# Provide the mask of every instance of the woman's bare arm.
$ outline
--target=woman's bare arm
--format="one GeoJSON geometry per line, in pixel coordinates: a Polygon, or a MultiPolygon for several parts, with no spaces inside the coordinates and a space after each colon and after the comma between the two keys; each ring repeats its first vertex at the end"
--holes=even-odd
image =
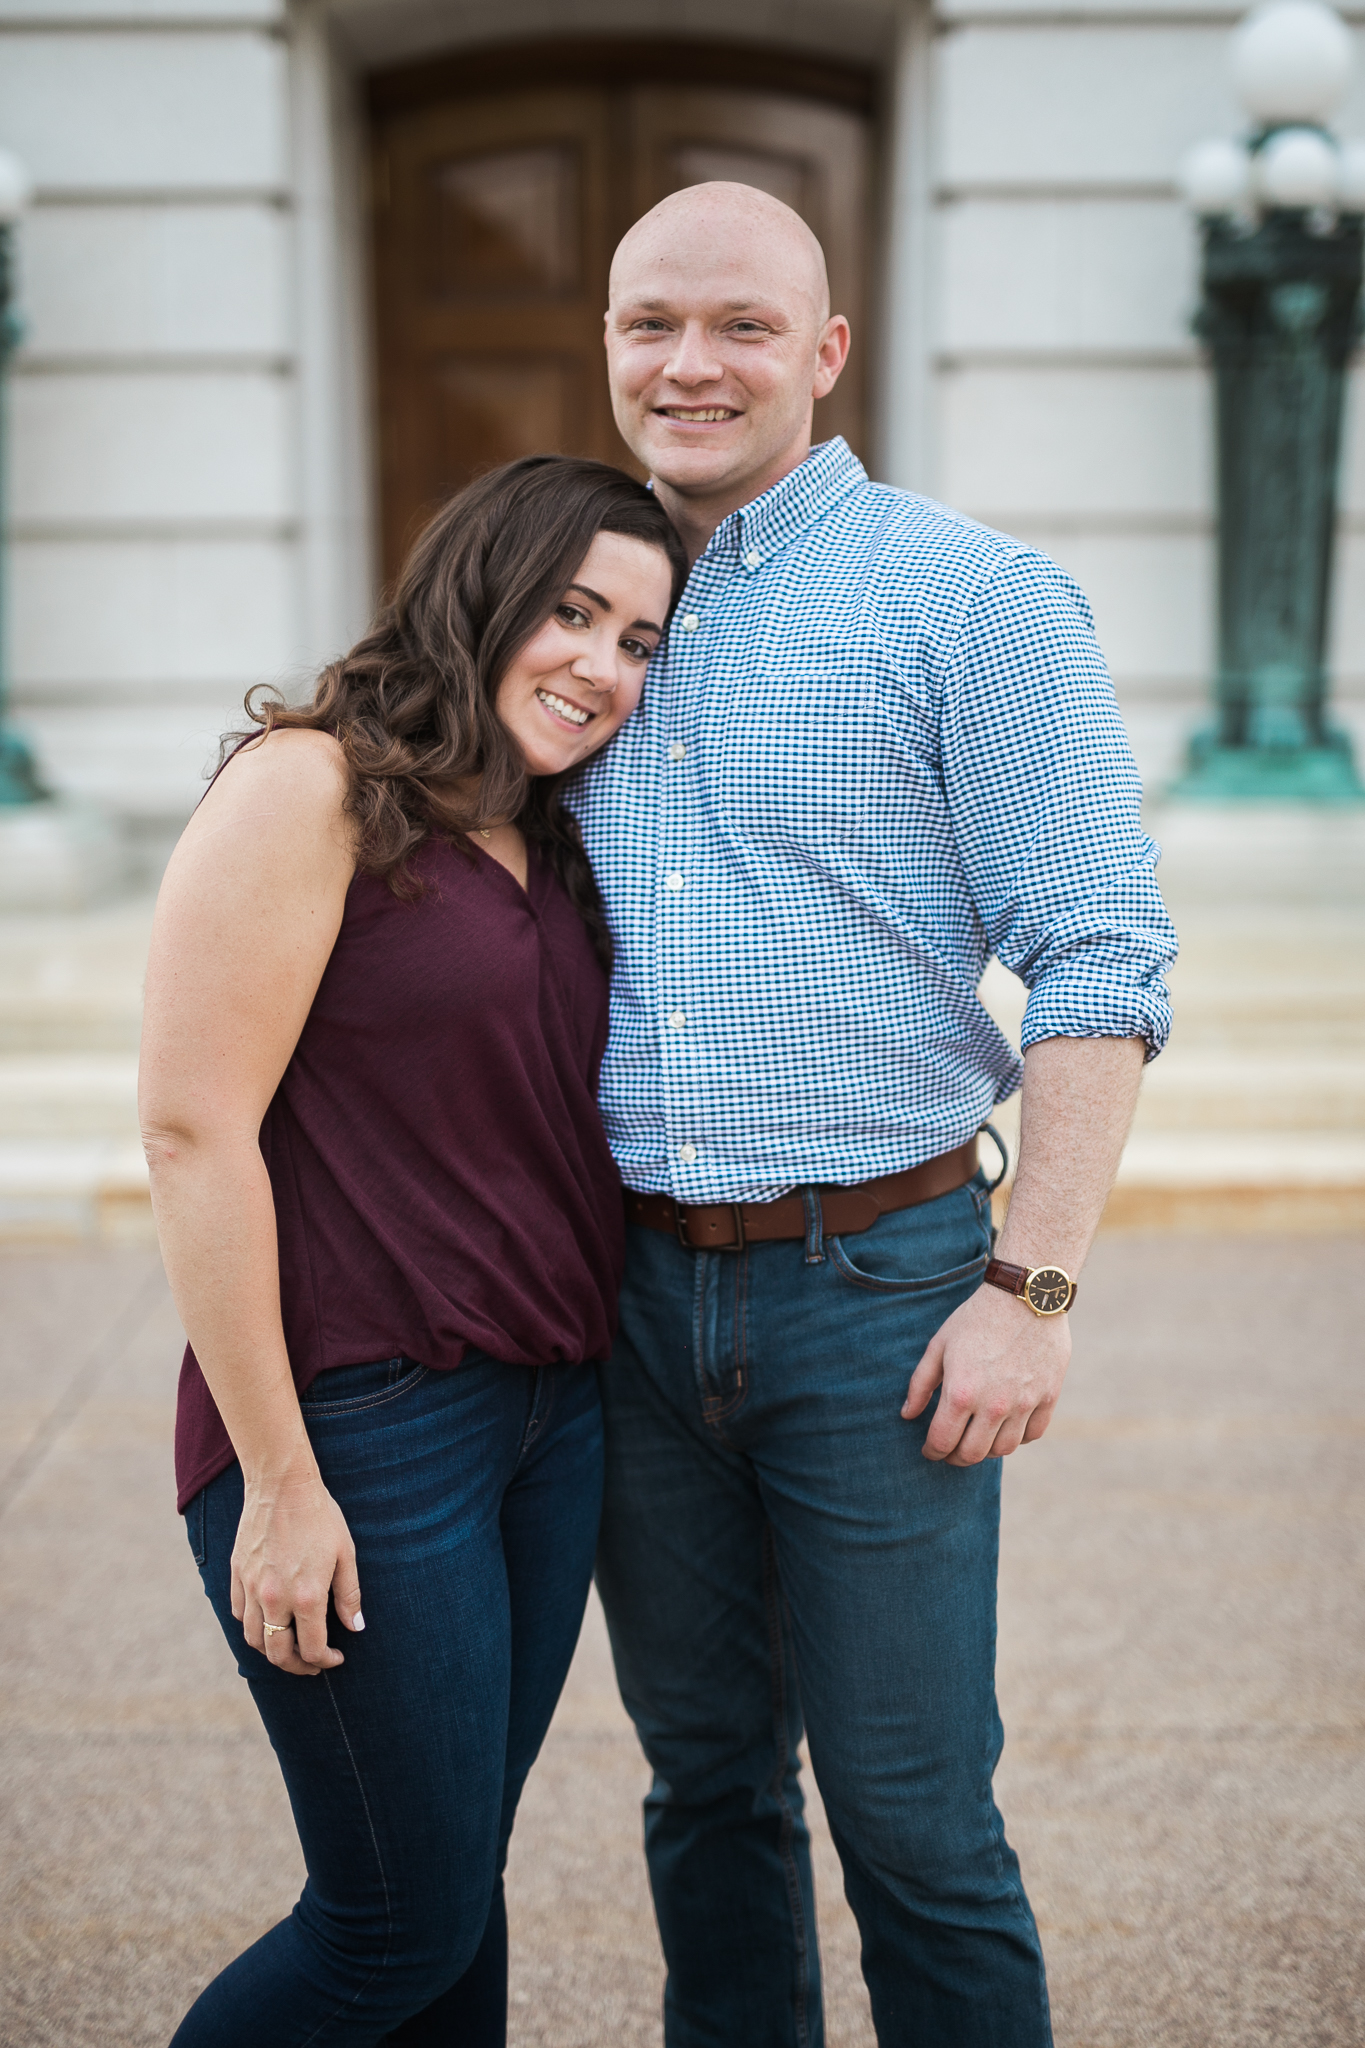
{"type": "Polygon", "coordinates": [[[140,1114],[162,1251],[177,1308],[243,1469],[246,1499],[233,1560],[233,1608],[252,1645],[287,1670],[313,1673],[343,1660],[325,1641],[328,1591],[348,1626],[359,1620],[359,1592],[349,1534],[317,1471],[292,1381],[280,1313],[275,1213],[269,1179],[259,1148],[260,1125],[301,1031],[337,935],[354,866],[350,829],[342,813],[347,779],[339,747],[324,734],[284,731],[234,756],[196,811],[169,865],[158,902],[149,960],[139,1088],[140,1114]],[[263,1622],[292,1618],[296,1636],[264,1633],[263,1622]]]}

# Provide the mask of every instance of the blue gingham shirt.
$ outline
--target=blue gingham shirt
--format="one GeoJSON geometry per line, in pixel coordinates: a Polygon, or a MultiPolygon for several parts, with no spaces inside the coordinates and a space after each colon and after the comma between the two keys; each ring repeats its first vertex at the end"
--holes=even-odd
{"type": "Polygon", "coordinates": [[[910,1166],[959,1144],[1021,1083],[1022,1065],[975,993],[992,952],[1030,988],[1022,1044],[1053,1036],[1141,1036],[1155,1054],[1170,1029],[1164,974],[1177,946],[1153,876],[1158,850],[1139,825],[1139,780],[1083,594],[1050,560],[933,502],[872,483],[843,440],[834,440],[718,528],[693,570],[635,714],[569,791],[608,907],[618,953],[600,1101],[626,1185],[695,1202],[769,1199],[802,1182],[854,1183],[910,1166]]]}

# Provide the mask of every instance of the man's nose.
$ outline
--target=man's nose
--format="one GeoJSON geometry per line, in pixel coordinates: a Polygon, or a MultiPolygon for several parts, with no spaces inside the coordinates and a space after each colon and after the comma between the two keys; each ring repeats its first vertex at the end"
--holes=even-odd
{"type": "Polygon", "coordinates": [[[680,331],[665,367],[665,376],[677,382],[691,385],[716,381],[723,375],[723,366],[719,361],[703,323],[688,323],[680,331]]]}

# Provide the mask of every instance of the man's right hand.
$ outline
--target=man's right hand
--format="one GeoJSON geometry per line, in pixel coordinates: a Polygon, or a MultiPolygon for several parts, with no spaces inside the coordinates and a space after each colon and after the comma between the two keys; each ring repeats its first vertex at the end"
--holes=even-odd
{"type": "Polygon", "coordinates": [[[329,1592],[343,1626],[356,1633],[364,1630],[354,1546],[344,1517],[314,1466],[275,1477],[249,1479],[231,1563],[231,1608],[242,1625],[248,1644],[280,1669],[301,1676],[316,1676],[345,1662],[342,1652],[327,1643],[327,1615],[329,1592]]]}

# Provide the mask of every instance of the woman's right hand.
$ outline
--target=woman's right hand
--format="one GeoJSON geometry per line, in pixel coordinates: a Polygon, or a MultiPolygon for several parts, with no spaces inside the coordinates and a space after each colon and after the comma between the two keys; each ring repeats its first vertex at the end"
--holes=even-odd
{"type": "Polygon", "coordinates": [[[327,1643],[327,1617],[329,1592],[342,1625],[355,1633],[364,1630],[354,1546],[343,1513],[326,1488],[314,1463],[268,1478],[249,1479],[231,1563],[231,1608],[242,1625],[248,1643],[280,1669],[301,1676],[316,1676],[343,1663],[343,1653],[327,1643]]]}

